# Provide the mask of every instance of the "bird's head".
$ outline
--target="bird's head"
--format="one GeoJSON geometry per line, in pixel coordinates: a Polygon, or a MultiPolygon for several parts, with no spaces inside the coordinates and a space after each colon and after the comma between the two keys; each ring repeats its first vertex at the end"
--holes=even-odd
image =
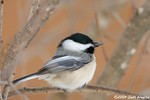
{"type": "Polygon", "coordinates": [[[88,36],[84,34],[79,33],[76,33],[72,34],[73,35],[67,37],[61,41],[58,47],[61,47],[66,50],[76,52],[84,52],[92,54],[94,53],[94,49],[99,46],[103,44],[104,43],[99,42],[95,42],[88,36]]]}

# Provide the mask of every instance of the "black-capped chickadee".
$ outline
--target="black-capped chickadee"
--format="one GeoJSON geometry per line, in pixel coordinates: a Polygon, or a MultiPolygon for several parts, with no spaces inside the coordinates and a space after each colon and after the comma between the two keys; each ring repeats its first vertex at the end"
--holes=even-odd
{"type": "Polygon", "coordinates": [[[92,78],[94,74],[96,67],[96,60],[94,55],[94,51],[95,47],[97,47],[103,43],[99,42],[94,42],[91,38],[86,35],[79,33],[75,33],[68,37],[67,37],[60,42],[57,49],[56,53],[52,59],[47,62],[44,66],[45,67],[41,68],[38,72],[32,74],[13,81],[14,84],[16,85],[25,81],[30,80],[36,78],[42,79],[46,81],[54,87],[66,90],[67,91],[72,91],[76,89],[86,85],[92,78]]]}

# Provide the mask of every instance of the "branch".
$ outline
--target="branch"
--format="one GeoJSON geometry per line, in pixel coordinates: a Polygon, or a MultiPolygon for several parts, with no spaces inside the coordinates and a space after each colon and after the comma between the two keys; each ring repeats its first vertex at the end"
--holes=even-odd
{"type": "MultiPolygon", "coordinates": [[[[150,32],[146,32],[149,34],[147,35],[146,36],[146,37],[143,44],[145,45],[142,47],[141,46],[141,50],[137,61],[135,65],[136,67],[134,73],[132,74],[131,81],[130,81],[128,86],[128,90],[132,90],[132,86],[133,88],[136,83],[136,79],[139,77],[137,77],[140,72],[143,68],[143,66],[140,66],[140,65],[143,60],[143,56],[146,50],[146,48],[149,42],[150,36],[150,32]]],[[[150,83],[148,82],[141,82],[144,83],[150,83]]],[[[144,76],[143,78],[145,78],[144,76]]],[[[141,89],[143,89],[142,87],[141,89]]],[[[149,79],[150,79],[150,78],[149,77],[149,79]]]]}
{"type": "MultiPolygon", "coordinates": [[[[2,0],[0,0],[0,56],[2,55],[2,51],[1,53],[2,47],[2,29],[3,17],[3,9],[4,1],[2,0]]],[[[0,69],[1,71],[1,66],[0,65],[0,69]]],[[[0,58],[0,59],[1,59],[2,58],[0,58]]],[[[1,72],[0,73],[1,74],[1,72]]],[[[0,76],[1,76],[1,75],[0,75],[0,76]]]]}
{"type": "MultiPolygon", "coordinates": [[[[5,58],[3,63],[2,74],[2,80],[5,81],[12,81],[13,74],[15,71],[16,65],[15,67],[18,58],[23,51],[29,44],[31,41],[35,36],[41,28],[46,21],[47,21],[49,17],[52,13],[56,7],[56,6],[59,2],[59,0],[41,0],[41,1],[38,8],[28,21],[27,23],[21,31],[16,34],[15,35],[14,39],[11,42],[9,47],[5,58]]],[[[4,100],[6,100],[9,90],[9,86],[6,86],[3,92],[3,94],[4,100]]]]}
{"type": "Polygon", "coordinates": [[[149,0],[147,0],[146,4],[142,7],[138,9],[134,14],[133,18],[129,24],[127,28],[123,34],[122,38],[120,40],[118,45],[117,45],[116,49],[113,54],[106,66],[102,74],[99,78],[97,83],[100,84],[104,84],[108,86],[116,86],[116,85],[122,77],[124,74],[128,66],[129,62],[134,54],[135,54],[138,44],[142,38],[146,33],[149,29],[150,23],[150,4],[149,6],[150,2],[149,0]],[[142,9],[141,12],[139,9],[142,9]]]}
{"type": "Polygon", "coordinates": [[[2,0],[0,0],[0,46],[1,48],[2,38],[2,27],[3,15],[3,7],[4,1],[2,0]]]}
{"type": "Polygon", "coordinates": [[[2,73],[3,77],[2,75],[3,80],[8,80],[12,73],[13,73],[15,69],[14,65],[15,66],[16,59],[19,55],[28,45],[35,36],[37,33],[41,28],[45,22],[46,22],[53,11],[58,3],[59,0],[41,0],[40,4],[39,5],[39,9],[37,9],[33,16],[30,19],[25,26],[20,32],[16,34],[13,40],[11,41],[10,46],[8,49],[7,54],[4,61],[3,66],[2,72],[4,73],[2,73]],[[7,73],[9,74],[6,74],[7,73]]]}
{"type": "MultiPolygon", "coordinates": [[[[2,0],[0,0],[0,50],[2,49],[2,29],[3,15],[3,7],[4,1],[2,0]]],[[[0,100],[3,100],[2,95],[1,85],[0,87],[0,100]]],[[[0,82],[2,77],[1,76],[2,71],[1,73],[1,66],[0,67],[0,82]]],[[[1,53],[3,52],[0,51],[0,57],[2,54],[1,53]]],[[[0,61],[0,65],[1,65],[1,61],[0,61]]],[[[0,59],[1,60],[1,57],[0,59]]]]}
{"type": "MultiPolygon", "coordinates": [[[[137,94],[132,93],[125,91],[120,90],[118,89],[110,88],[102,86],[91,86],[89,85],[81,89],[73,91],[76,92],[91,92],[102,93],[111,94],[122,95],[129,96],[140,97],[144,97],[144,96],[137,94]]],[[[35,94],[50,93],[55,93],[64,92],[64,90],[56,88],[44,87],[32,87],[28,88],[24,87],[25,88],[17,89],[22,93],[26,93],[35,94]]],[[[9,97],[16,95],[18,94],[14,91],[12,91],[9,93],[9,97]]]]}
{"type": "Polygon", "coordinates": [[[34,3],[33,1],[32,5],[29,16],[28,15],[28,20],[32,19],[31,18],[34,14],[38,8],[40,0],[34,0],[34,3]]]}
{"type": "MultiPolygon", "coordinates": [[[[114,87],[118,84],[120,80],[124,75],[131,59],[137,50],[136,50],[140,41],[142,38],[146,33],[149,29],[150,23],[150,0],[147,0],[143,6],[139,8],[134,12],[133,17],[131,21],[127,27],[120,40],[119,42],[118,40],[118,44],[112,56],[109,60],[104,70],[99,78],[98,77],[97,84],[114,87]]],[[[92,98],[94,100],[106,100],[106,96],[91,94],[91,98],[90,99],[90,95],[86,98],[89,100],[92,98]]]]}

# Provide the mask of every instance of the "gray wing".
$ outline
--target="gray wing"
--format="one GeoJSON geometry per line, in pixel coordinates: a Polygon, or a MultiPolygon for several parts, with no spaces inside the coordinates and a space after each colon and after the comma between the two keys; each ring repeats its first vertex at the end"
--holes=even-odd
{"type": "Polygon", "coordinates": [[[84,59],[80,57],[68,56],[58,56],[60,57],[55,57],[51,60],[41,69],[40,69],[38,73],[40,74],[55,73],[56,73],[68,70],[71,71],[72,71],[76,70],[80,68],[84,65],[90,61],[90,58],[88,58],[84,59]]]}

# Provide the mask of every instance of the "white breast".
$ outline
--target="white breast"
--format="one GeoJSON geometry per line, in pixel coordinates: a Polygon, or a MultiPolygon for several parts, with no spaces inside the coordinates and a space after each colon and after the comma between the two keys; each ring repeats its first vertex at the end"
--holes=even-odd
{"type": "Polygon", "coordinates": [[[95,57],[93,54],[93,58],[92,61],[83,67],[77,70],[72,72],[68,72],[68,71],[57,74],[49,74],[45,75],[42,77],[41,78],[45,80],[54,87],[65,89],[68,91],[71,91],[77,88],[79,88],[88,83],[93,77],[96,67],[96,64],[95,57]]]}

